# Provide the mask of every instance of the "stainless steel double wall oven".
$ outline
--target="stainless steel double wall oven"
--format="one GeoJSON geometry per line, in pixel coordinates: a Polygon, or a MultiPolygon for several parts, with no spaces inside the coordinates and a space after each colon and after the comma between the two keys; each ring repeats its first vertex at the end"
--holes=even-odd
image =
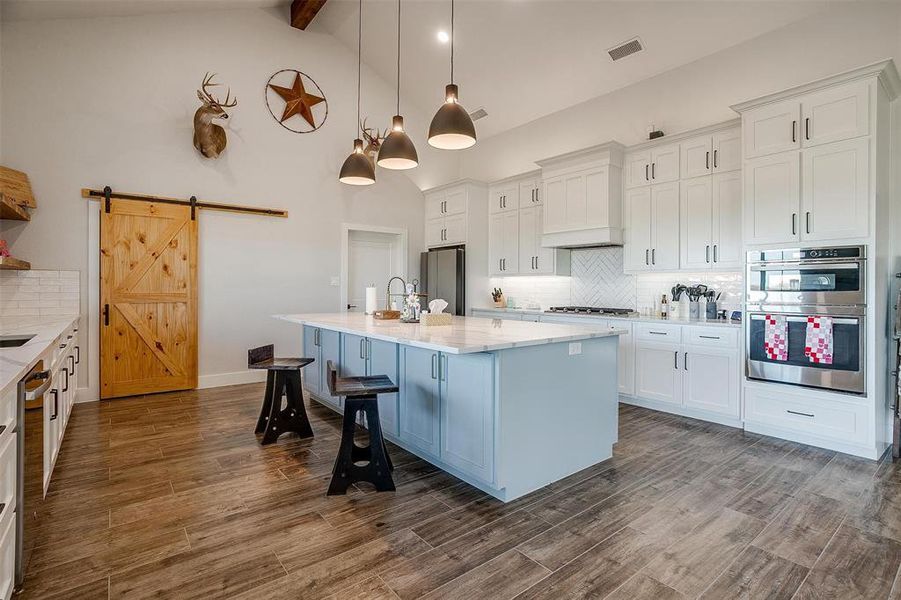
{"type": "Polygon", "coordinates": [[[866,392],[866,307],[867,286],[865,246],[824,247],[750,251],[747,256],[747,313],[746,317],[747,373],[748,378],[862,394],[866,392]],[[808,316],[830,316],[833,320],[833,364],[813,364],[804,353],[808,316]],[[766,315],[780,315],[786,318],[788,338],[788,360],[776,360],[768,357],[764,348],[766,329],[766,315]]]}

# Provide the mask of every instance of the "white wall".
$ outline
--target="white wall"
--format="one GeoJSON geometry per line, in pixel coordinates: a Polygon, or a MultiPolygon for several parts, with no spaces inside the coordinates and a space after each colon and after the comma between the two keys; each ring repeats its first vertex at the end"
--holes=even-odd
{"type": "MultiPolygon", "coordinates": [[[[29,173],[39,206],[27,225],[4,224],[3,236],[9,240],[14,253],[41,269],[73,269],[82,272],[82,309],[97,314],[87,292],[97,287],[88,277],[89,260],[96,260],[97,242],[88,238],[90,206],[80,195],[80,188],[109,185],[118,190],[284,208],[291,212],[288,220],[205,211],[200,216],[200,373],[204,384],[236,380],[209,376],[244,372],[247,348],[275,341],[279,353],[300,353],[300,330],[269,318],[273,313],[337,310],[340,288],[330,286],[330,277],[340,275],[340,223],[349,221],[409,229],[409,273],[416,274],[423,245],[423,202],[418,188],[404,175],[380,170],[378,185],[361,189],[339,184],[336,173],[352,147],[356,105],[356,56],[331,37],[290,29],[284,11],[255,9],[118,18],[14,22],[2,23],[2,127],[5,164],[29,173]],[[264,86],[271,73],[284,68],[298,68],[317,80],[329,99],[329,119],[319,132],[303,135],[287,132],[272,119],[264,104],[264,86]],[[214,71],[240,100],[230,119],[227,152],[218,160],[203,159],[192,146],[192,116],[198,105],[196,91],[205,71],[214,71]]],[[[387,123],[394,111],[393,87],[364,71],[364,112],[387,123]]],[[[427,181],[454,177],[456,163],[443,164],[428,151],[423,135],[415,136],[423,164],[417,176],[427,181]]],[[[411,132],[425,131],[428,120],[411,114],[407,120],[411,132]]]]}
{"type": "MultiPolygon", "coordinates": [[[[613,139],[630,146],[644,140],[651,121],[667,133],[676,133],[735,118],[736,114],[728,108],[732,104],[891,57],[901,64],[901,3],[850,3],[829,7],[820,14],[633,85],[544,117],[526,125],[480,141],[473,149],[462,156],[461,175],[489,182],[534,169],[536,160],[587,147],[613,139]]],[[[565,93],[565,90],[541,90],[539,77],[535,93],[565,93]]],[[[622,62],[623,68],[629,67],[627,59],[622,62]]]]}

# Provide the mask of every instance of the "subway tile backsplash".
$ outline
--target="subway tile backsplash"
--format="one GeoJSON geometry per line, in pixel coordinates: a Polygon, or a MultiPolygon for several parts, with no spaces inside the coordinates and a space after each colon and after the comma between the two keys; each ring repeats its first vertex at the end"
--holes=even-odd
{"type": "Polygon", "coordinates": [[[80,311],[80,288],[78,271],[31,270],[27,271],[0,271],[0,323],[7,325],[23,324],[51,317],[77,315],[80,311]]]}
{"type": "Polygon", "coordinates": [[[572,250],[572,277],[517,277],[493,278],[490,285],[503,289],[508,300],[512,299],[515,306],[539,306],[543,308],[556,305],[579,305],[634,309],[638,311],[652,310],[663,294],[671,295],[671,288],[677,283],[692,285],[702,283],[715,290],[723,292],[719,307],[728,310],[740,310],[743,303],[743,277],[741,272],[701,272],[647,273],[635,275],[623,274],[624,255],[622,246],[572,250]]]}

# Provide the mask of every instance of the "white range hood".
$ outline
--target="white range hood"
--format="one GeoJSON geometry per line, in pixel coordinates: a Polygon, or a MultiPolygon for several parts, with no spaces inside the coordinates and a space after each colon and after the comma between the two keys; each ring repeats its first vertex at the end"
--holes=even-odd
{"type": "Polygon", "coordinates": [[[613,141],[570,153],[537,161],[541,168],[544,209],[544,219],[541,246],[551,248],[579,248],[603,246],[619,246],[623,245],[622,212],[622,171],[624,148],[620,143],[613,141]]]}

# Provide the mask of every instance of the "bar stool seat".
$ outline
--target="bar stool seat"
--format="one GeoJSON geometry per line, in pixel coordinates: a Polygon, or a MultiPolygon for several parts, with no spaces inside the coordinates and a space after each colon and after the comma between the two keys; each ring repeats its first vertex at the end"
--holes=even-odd
{"type": "Polygon", "coordinates": [[[248,369],[267,369],[267,381],[265,395],[255,430],[257,434],[263,433],[261,444],[266,445],[275,442],[282,433],[294,432],[303,438],[314,436],[304,405],[302,388],[301,369],[315,360],[311,358],[274,358],[274,345],[268,345],[248,350],[248,369]],[[283,407],[283,395],[286,399],[283,407]]]}
{"type": "Polygon", "coordinates": [[[381,430],[377,398],[379,393],[396,393],[399,389],[387,376],[381,375],[358,377],[338,378],[336,368],[332,361],[327,361],[327,383],[332,396],[341,396],[345,398],[341,442],[327,495],[345,494],[351,483],[365,481],[373,484],[377,491],[392,491],[396,490],[391,473],[393,466],[388,455],[381,430]],[[365,414],[369,435],[369,445],[365,447],[357,446],[354,439],[358,413],[365,414]]]}

